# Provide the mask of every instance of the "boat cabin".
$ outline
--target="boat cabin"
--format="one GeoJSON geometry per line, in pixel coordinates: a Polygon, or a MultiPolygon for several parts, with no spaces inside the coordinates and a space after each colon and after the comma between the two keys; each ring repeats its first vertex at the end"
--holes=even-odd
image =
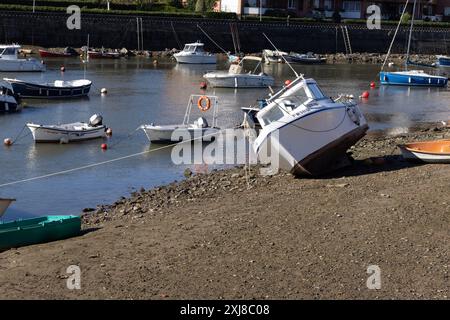
{"type": "Polygon", "coordinates": [[[200,53],[204,53],[204,44],[199,42],[197,42],[193,43],[185,44],[185,46],[183,50],[183,52],[192,53],[190,54],[200,53]]]}
{"type": "Polygon", "coordinates": [[[268,99],[268,105],[260,111],[257,116],[260,123],[263,127],[279,120],[287,115],[297,116],[303,113],[309,112],[311,108],[320,108],[324,106],[316,102],[320,100],[330,100],[330,98],[326,96],[318,86],[315,80],[311,79],[305,79],[299,77],[286,86],[284,88],[268,99]]]}
{"type": "Polygon", "coordinates": [[[20,51],[21,46],[17,45],[0,45],[0,59],[14,59],[14,60],[18,59],[19,49],[20,51]]]}
{"type": "Polygon", "coordinates": [[[234,74],[239,74],[246,73],[246,70],[244,70],[244,63],[246,62],[253,61],[257,62],[257,63],[256,67],[251,71],[247,73],[256,74],[258,68],[261,66],[262,58],[254,56],[245,56],[237,63],[231,63],[230,67],[229,68],[229,73],[234,74]]]}

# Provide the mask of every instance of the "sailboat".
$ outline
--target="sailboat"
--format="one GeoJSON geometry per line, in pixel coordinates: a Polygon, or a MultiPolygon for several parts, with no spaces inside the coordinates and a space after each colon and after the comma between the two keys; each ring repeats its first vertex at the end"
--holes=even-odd
{"type": "MultiPolygon", "coordinates": [[[[414,18],[417,0],[414,0],[412,15],[407,48],[405,67],[405,71],[389,72],[382,71],[388,59],[393,44],[401,23],[401,17],[395,32],[383,65],[380,72],[380,82],[384,85],[401,85],[412,86],[435,87],[445,87],[448,81],[447,77],[427,74],[422,70],[408,70],[408,66],[410,63],[409,57],[410,51],[411,40],[414,22],[414,18]]],[[[401,16],[405,13],[409,0],[407,0],[401,16]]]]}

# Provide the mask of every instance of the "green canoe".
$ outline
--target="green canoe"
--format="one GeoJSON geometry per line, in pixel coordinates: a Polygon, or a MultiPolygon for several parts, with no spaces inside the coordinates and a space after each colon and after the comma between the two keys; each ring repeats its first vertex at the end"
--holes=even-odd
{"type": "Polygon", "coordinates": [[[47,216],[36,218],[20,220],[10,222],[0,223],[0,250],[41,243],[63,239],[79,235],[81,230],[81,217],[69,215],[70,216],[47,216]]]}

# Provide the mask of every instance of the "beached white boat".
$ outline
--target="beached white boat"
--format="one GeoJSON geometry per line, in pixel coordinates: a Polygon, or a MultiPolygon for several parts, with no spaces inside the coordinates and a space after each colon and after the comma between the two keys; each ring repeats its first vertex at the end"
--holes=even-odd
{"type": "Polygon", "coordinates": [[[316,81],[300,76],[267,100],[268,105],[258,112],[256,116],[262,128],[253,145],[255,152],[263,163],[278,162],[278,167],[289,171],[295,175],[318,175],[327,173],[349,163],[346,153],[347,149],[363,137],[368,129],[366,120],[353,100],[344,96],[332,99],[323,94],[316,81]],[[266,150],[273,150],[272,154],[266,150]]]}
{"type": "Polygon", "coordinates": [[[400,145],[398,146],[401,151],[403,158],[410,160],[421,161],[429,163],[450,163],[450,139],[445,140],[440,140],[428,141],[416,142],[400,145]]]}
{"type": "Polygon", "coordinates": [[[19,58],[19,51],[22,46],[16,45],[0,45],[0,71],[5,72],[38,72],[45,71],[45,65],[39,61],[33,58],[19,58]]]}
{"type": "Polygon", "coordinates": [[[191,95],[187,107],[183,122],[182,124],[168,125],[145,124],[140,127],[145,133],[148,139],[152,143],[171,143],[189,140],[190,139],[209,141],[214,140],[214,136],[221,130],[217,126],[218,99],[214,96],[198,95],[191,95]],[[200,117],[191,124],[190,119],[191,112],[194,104],[198,106],[202,112],[205,112],[212,108],[212,121],[210,126],[204,117],[200,117]]]}
{"type": "Polygon", "coordinates": [[[2,216],[12,202],[16,200],[14,199],[10,199],[0,198],[0,217],[2,216]]]}
{"type": "Polygon", "coordinates": [[[95,114],[89,119],[89,123],[82,122],[54,125],[44,125],[29,123],[27,125],[31,132],[36,143],[37,142],[53,142],[66,143],[74,141],[80,141],[105,137],[106,126],[102,124],[102,116],[95,114]]]}
{"type": "Polygon", "coordinates": [[[253,88],[266,87],[274,85],[274,79],[273,77],[262,72],[257,73],[257,70],[262,68],[261,64],[262,58],[251,56],[246,56],[237,64],[231,64],[228,71],[214,71],[206,73],[203,77],[205,78],[212,87],[237,88],[253,88]],[[244,63],[251,61],[257,62],[256,66],[253,70],[247,71],[244,68],[244,63]]]}
{"type": "Polygon", "coordinates": [[[191,64],[217,64],[217,56],[208,52],[204,51],[204,44],[200,42],[196,42],[194,43],[190,43],[186,44],[183,50],[179,52],[174,54],[174,56],[178,63],[191,64]]]}

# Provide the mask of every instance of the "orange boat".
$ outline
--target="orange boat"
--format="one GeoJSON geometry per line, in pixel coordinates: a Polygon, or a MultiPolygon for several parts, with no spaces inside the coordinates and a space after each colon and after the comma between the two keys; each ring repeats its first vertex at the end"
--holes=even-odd
{"type": "Polygon", "coordinates": [[[402,153],[403,158],[410,160],[420,160],[424,162],[435,163],[450,163],[450,139],[446,139],[442,140],[427,141],[419,142],[415,142],[402,145],[398,145],[402,153]]]}

